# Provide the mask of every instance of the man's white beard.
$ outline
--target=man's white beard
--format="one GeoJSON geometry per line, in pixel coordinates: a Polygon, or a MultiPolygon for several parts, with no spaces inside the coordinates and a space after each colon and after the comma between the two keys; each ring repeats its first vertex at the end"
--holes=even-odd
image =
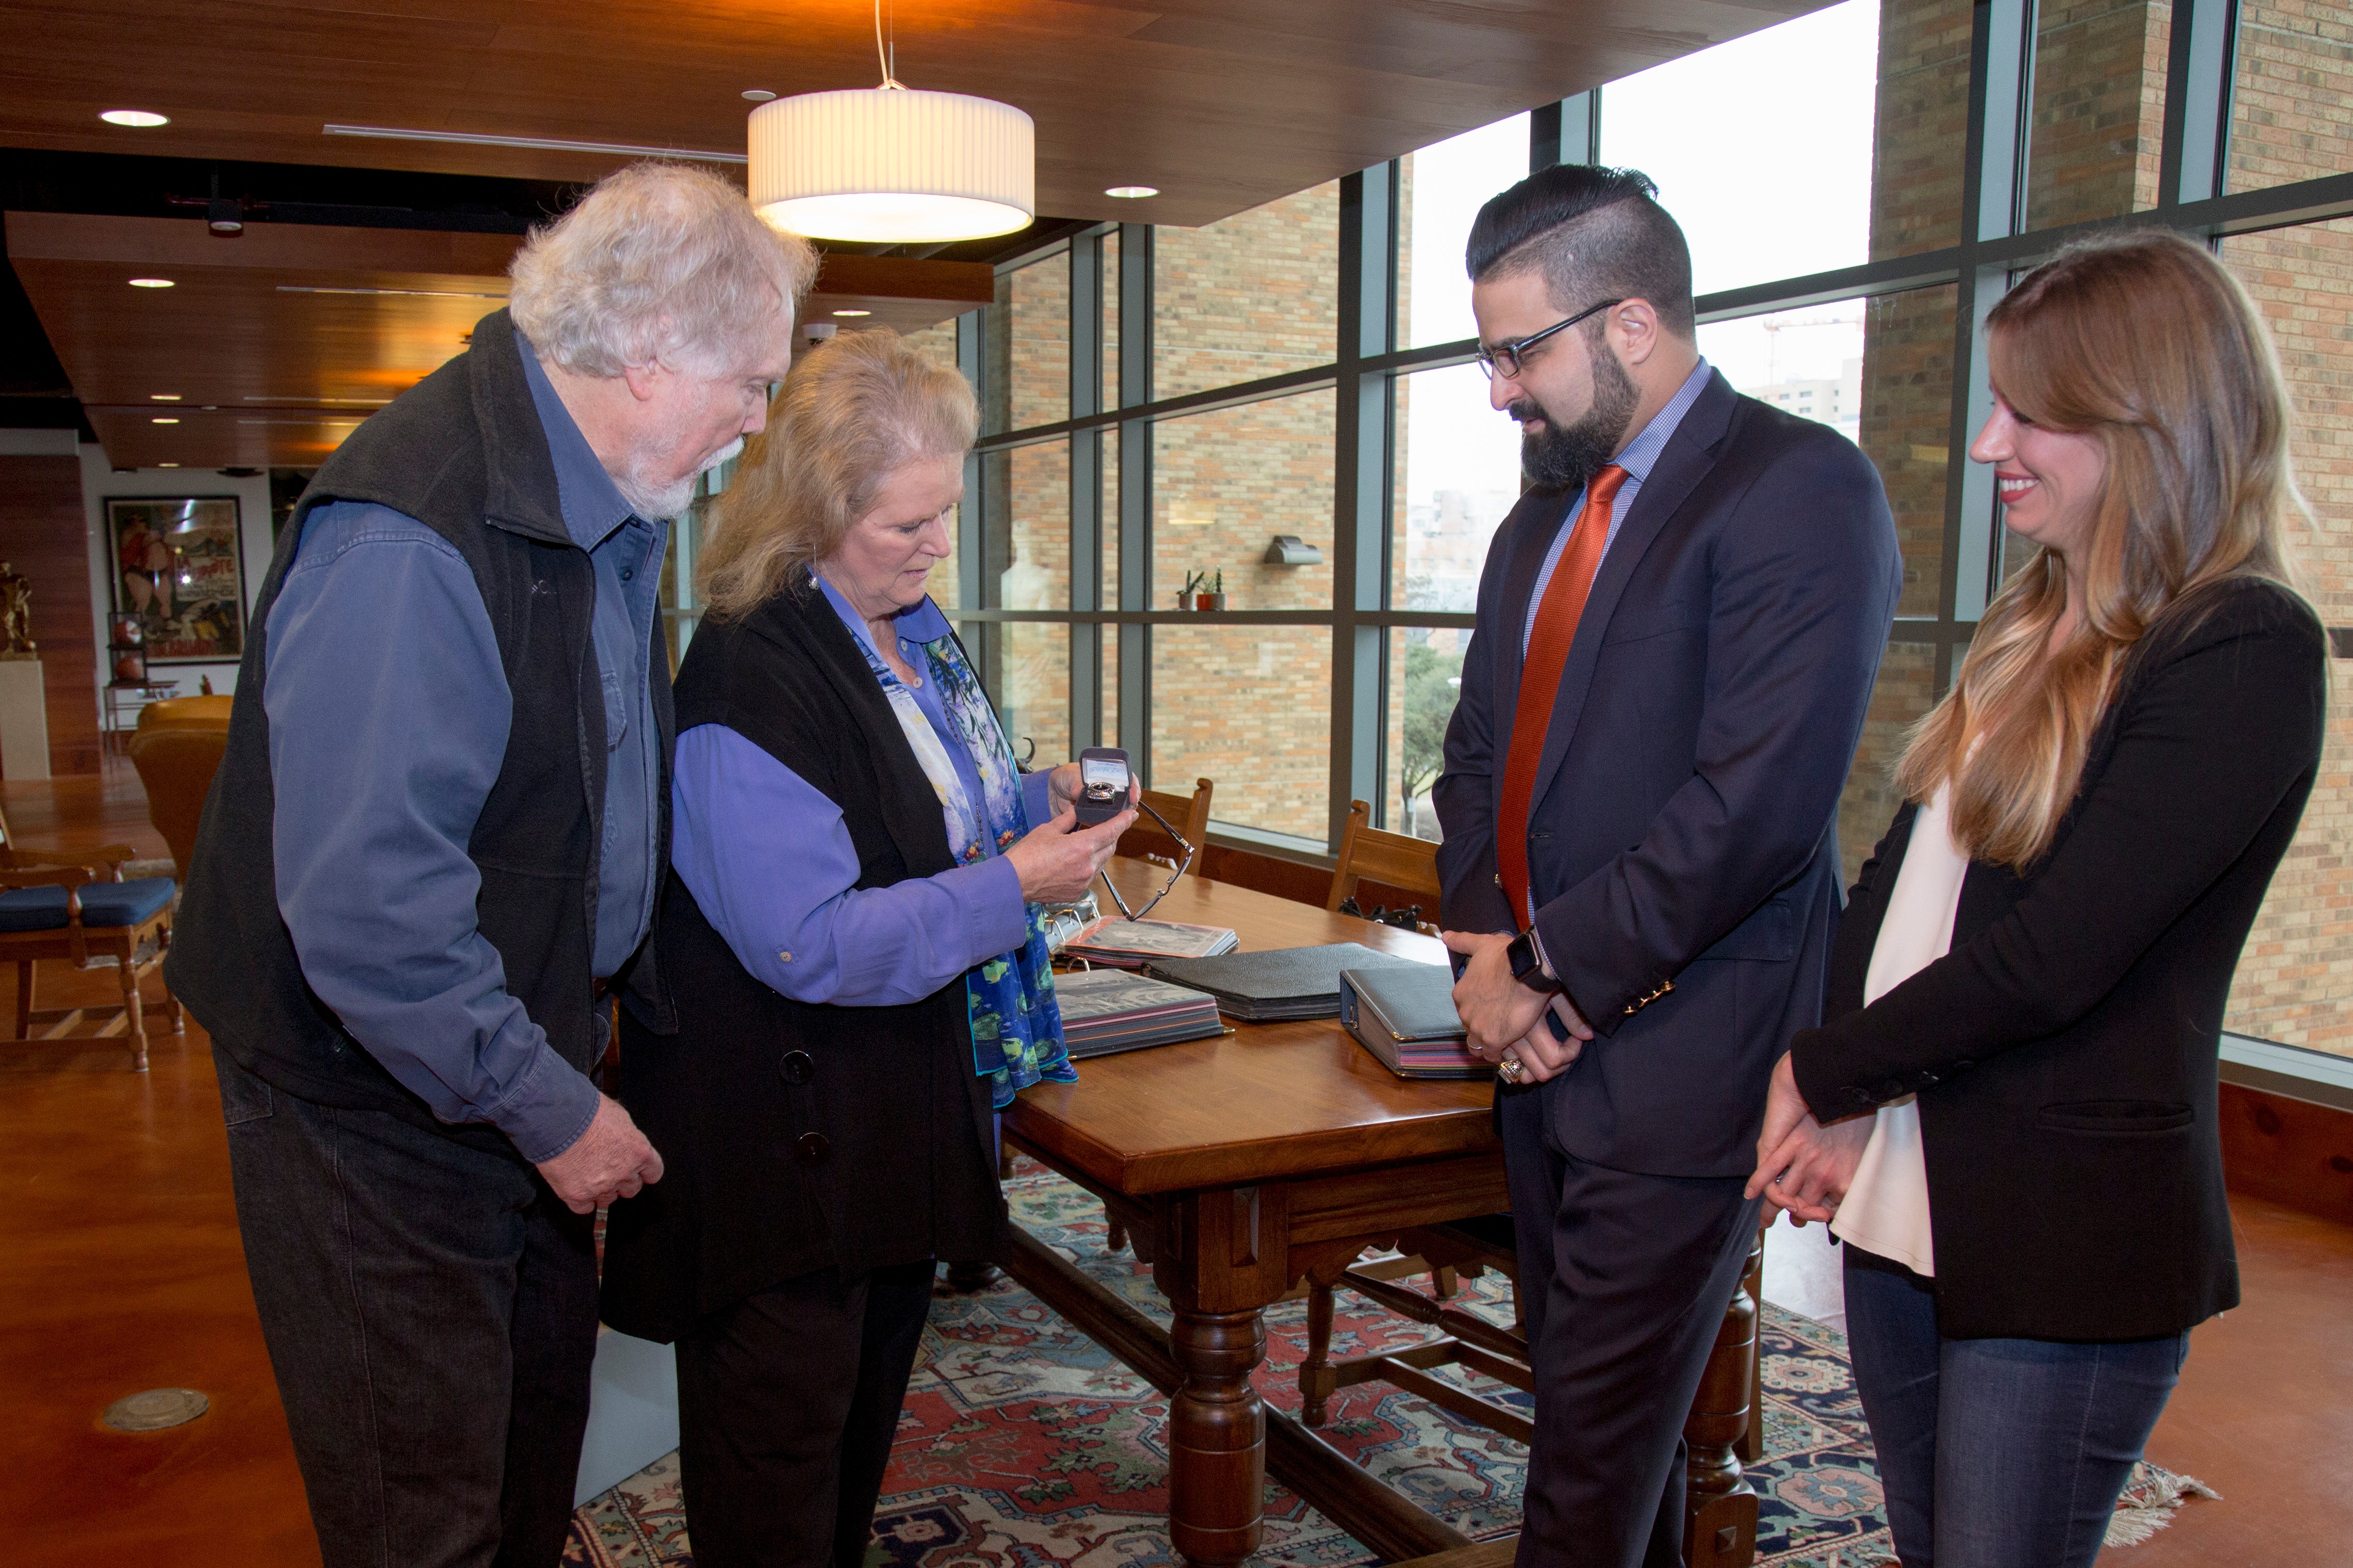
{"type": "Polygon", "coordinates": [[[648,489],[632,476],[616,476],[614,483],[636,515],[649,521],[675,520],[686,510],[692,500],[697,476],[691,476],[659,489],[648,489]]]}
{"type": "Polygon", "coordinates": [[[702,476],[742,453],[744,439],[739,436],[702,463],[694,474],[665,486],[651,489],[635,474],[613,476],[616,486],[637,515],[649,521],[671,521],[681,515],[691,504],[697,481],[702,476]]]}

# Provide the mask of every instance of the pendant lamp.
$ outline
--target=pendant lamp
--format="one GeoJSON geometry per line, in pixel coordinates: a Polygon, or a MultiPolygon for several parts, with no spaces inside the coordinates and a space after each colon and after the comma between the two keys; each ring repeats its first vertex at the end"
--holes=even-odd
{"type": "Polygon", "coordinates": [[[779,228],[817,238],[867,242],[943,242],[1006,234],[1029,225],[1035,214],[1035,132],[1031,117],[1012,106],[970,95],[908,89],[892,76],[882,41],[877,0],[878,52],[883,58],[883,80],[877,89],[827,91],[775,100],[754,110],[749,116],[749,199],[762,217],[779,228]]]}

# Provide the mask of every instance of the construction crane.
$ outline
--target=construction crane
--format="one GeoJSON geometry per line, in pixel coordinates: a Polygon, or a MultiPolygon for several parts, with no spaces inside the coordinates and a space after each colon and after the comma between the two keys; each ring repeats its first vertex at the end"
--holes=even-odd
{"type": "Polygon", "coordinates": [[[1851,328],[1860,324],[1861,316],[1819,316],[1801,318],[1767,316],[1757,322],[1767,334],[1768,353],[1767,384],[1778,384],[1778,340],[1779,332],[1785,329],[1837,326],[1851,328]]]}

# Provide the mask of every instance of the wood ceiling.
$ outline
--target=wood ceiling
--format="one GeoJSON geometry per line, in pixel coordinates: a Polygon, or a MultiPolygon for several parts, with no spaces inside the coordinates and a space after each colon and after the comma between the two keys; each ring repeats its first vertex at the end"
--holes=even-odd
{"type": "MultiPolygon", "coordinates": [[[[330,122],[742,153],[748,89],[790,93],[873,85],[878,75],[870,0],[15,0],[0,5],[0,142],[10,145],[575,180],[596,177],[617,161],[597,154],[328,136],[330,122]],[[120,130],[96,118],[117,108],[144,108],[173,118],[159,131],[120,130]]],[[[892,0],[899,77],[912,86],[993,96],[1027,110],[1038,121],[1039,210],[1059,216],[1201,225],[1556,98],[1818,8],[1815,0],[892,0]],[[1144,203],[1107,199],[1106,186],[1143,184],[1164,193],[1144,203]]]]}
{"type": "MultiPolygon", "coordinates": [[[[363,418],[460,351],[474,322],[504,302],[513,237],[254,223],[236,240],[214,238],[201,223],[178,219],[10,212],[6,216],[8,256],[111,460],[118,467],[316,466],[363,418]],[[141,277],[171,279],[164,289],[131,287],[141,277]]],[[[869,311],[859,322],[916,331],[992,298],[993,269],[982,264],[847,255],[828,257],[804,318],[822,321],[836,309],[869,311]]]]}
{"type": "MultiPolygon", "coordinates": [[[[624,154],[325,134],[330,123],[738,153],[744,145],[745,89],[792,93],[873,84],[877,77],[871,0],[0,0],[0,146],[586,182],[627,160],[624,154]],[[162,129],[118,129],[97,115],[129,107],[169,115],[162,129]]],[[[1202,225],[1521,110],[1818,8],[1817,0],[891,0],[898,76],[912,86],[982,94],[1018,105],[1037,120],[1039,211],[1060,217],[1202,225]],[[1105,187],[1156,185],[1156,198],[1115,201],[1105,187]]],[[[199,221],[8,214],[8,252],[77,393],[117,465],[314,464],[362,409],[437,365],[497,291],[513,240],[502,237],[250,224],[240,240],[213,240],[199,221]],[[124,268],[181,270],[175,289],[129,290],[124,268]],[[182,394],[179,426],[155,426],[150,393],[182,394]],[[409,294],[288,292],[307,288],[412,290],[409,294]]],[[[870,288],[828,278],[881,321],[922,325],[987,297],[942,276],[870,288]]]]}

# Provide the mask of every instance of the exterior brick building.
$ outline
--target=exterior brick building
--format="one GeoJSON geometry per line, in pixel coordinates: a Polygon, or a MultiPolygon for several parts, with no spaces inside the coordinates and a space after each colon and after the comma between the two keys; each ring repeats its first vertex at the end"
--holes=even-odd
{"type": "MultiPolygon", "coordinates": [[[[1191,573],[1220,574],[1229,608],[1250,612],[1331,608],[1335,399],[1328,388],[1162,421],[1153,426],[1153,607],[1166,610],[1191,573]],[[1316,546],[1324,564],[1282,567],[1262,559],[1279,532],[1316,546]]],[[[1324,626],[1202,622],[1152,629],[1152,773],[1161,788],[1216,778],[1219,820],[1321,842],[1328,821],[1332,635],[1324,626]]],[[[1152,396],[1165,398],[1329,363],[1336,352],[1339,193],[1326,184],[1198,230],[1156,231],[1152,396]]],[[[2142,0],[2048,0],[2038,11],[2021,209],[2028,229],[2122,217],[2156,205],[2171,7],[2142,0]]],[[[2314,514],[2293,528],[2305,585],[2332,626],[2353,621],[2353,219],[2232,237],[2221,251],[2266,312],[2295,399],[2297,474],[2314,514]]],[[[2339,681],[2325,774],[2242,963],[2228,1026],[2263,1037],[2353,1054],[2353,698],[2339,681]]],[[[1949,284],[1878,297],[1865,305],[1859,441],[1884,479],[1907,564],[1900,614],[1934,619],[1939,605],[1950,477],[1957,289],[1949,284]]],[[[1869,241],[1873,260],[1932,250],[1960,239],[1972,9],[1968,0],[1882,0],[1869,241]]],[[[2342,173],[2353,140],[2353,17],[2331,0],[2249,0],[2240,6],[2227,184],[2240,190],[2342,173]]],[[[1060,439],[987,457],[988,605],[1057,611],[1070,607],[1069,445],[1060,439]]],[[[1019,429],[1068,416],[1068,258],[1058,254],[1007,275],[987,322],[990,430],[1019,429]]],[[[1897,805],[1888,775],[1910,726],[1935,699],[1937,651],[1899,633],[1886,657],[1839,817],[1849,869],[1868,852],[1897,805]]],[[[994,660],[1007,716],[1047,760],[1069,750],[1069,626],[1005,625],[994,660]]],[[[1412,819],[1399,788],[1409,647],[1459,654],[1457,629],[1399,627],[1389,633],[1385,821],[1398,827],[1412,819]]],[[[1408,605],[1403,434],[1412,377],[1397,377],[1399,480],[1392,521],[1392,604],[1408,605]]],[[[1117,602],[1117,441],[1105,438],[1104,604],[1117,602]]],[[[1105,637],[1105,728],[1116,721],[1116,637],[1105,637]]],[[[927,351],[954,359],[953,326],[918,335],[927,351]]],[[[934,580],[944,603],[957,594],[952,569],[934,580]]],[[[1103,323],[1115,342],[1115,297],[1103,323]]]]}

